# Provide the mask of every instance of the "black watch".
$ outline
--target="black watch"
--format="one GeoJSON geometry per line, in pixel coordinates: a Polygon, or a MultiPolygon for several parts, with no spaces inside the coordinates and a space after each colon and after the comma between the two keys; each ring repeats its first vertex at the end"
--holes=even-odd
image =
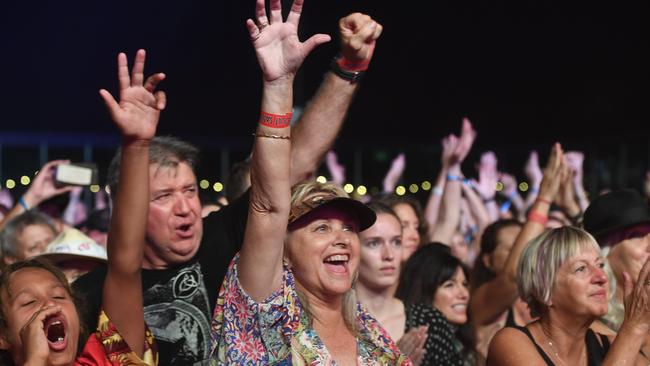
{"type": "Polygon", "coordinates": [[[363,77],[366,71],[351,71],[345,70],[341,68],[337,61],[338,61],[339,57],[335,57],[330,64],[330,71],[331,71],[338,76],[353,83],[360,81],[363,77]]]}

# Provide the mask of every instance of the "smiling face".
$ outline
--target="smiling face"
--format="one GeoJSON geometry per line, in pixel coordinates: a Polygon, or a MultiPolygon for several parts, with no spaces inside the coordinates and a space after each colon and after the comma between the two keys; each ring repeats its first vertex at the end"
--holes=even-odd
{"type": "Polygon", "coordinates": [[[351,287],[359,265],[359,254],[360,248],[358,232],[358,224],[356,218],[334,205],[326,205],[313,210],[299,219],[300,224],[288,233],[285,249],[285,256],[292,270],[298,285],[310,295],[325,301],[344,295],[351,287]]]}
{"type": "Polygon", "coordinates": [[[41,341],[46,342],[49,348],[48,365],[72,365],[76,357],[79,334],[79,320],[75,306],[72,299],[65,286],[50,272],[42,268],[22,268],[11,274],[7,289],[0,293],[1,304],[7,327],[3,332],[0,347],[10,352],[16,364],[23,364],[24,348],[20,335],[21,330],[25,327],[39,310],[46,306],[59,306],[61,311],[46,318],[43,323],[44,334],[41,341]]]}
{"type": "Polygon", "coordinates": [[[150,198],[146,237],[144,268],[166,268],[175,264],[184,263],[193,257],[198,251],[203,232],[201,216],[201,207],[197,190],[196,178],[190,166],[183,161],[174,166],[161,166],[157,164],[150,165],[150,198]]]}
{"type": "Polygon", "coordinates": [[[405,262],[418,247],[420,243],[420,236],[418,230],[420,223],[415,211],[408,203],[400,203],[391,208],[393,209],[400,219],[403,231],[402,245],[403,249],[402,254],[402,261],[405,262]]]}
{"type": "Polygon", "coordinates": [[[604,270],[604,261],[599,252],[593,248],[585,247],[559,267],[556,275],[556,279],[549,305],[557,310],[577,315],[586,315],[596,318],[605,315],[608,309],[608,280],[604,270]]]}
{"type": "Polygon", "coordinates": [[[467,323],[467,305],[469,301],[469,293],[467,280],[461,267],[457,267],[452,276],[449,280],[445,281],[439,286],[434,295],[433,306],[440,311],[451,324],[460,325],[467,323]]]}
{"type": "Polygon", "coordinates": [[[361,258],[359,270],[359,285],[380,291],[395,285],[399,277],[402,254],[402,231],[401,224],[395,216],[385,213],[378,213],[376,221],[374,225],[360,233],[361,247],[361,258]]]}

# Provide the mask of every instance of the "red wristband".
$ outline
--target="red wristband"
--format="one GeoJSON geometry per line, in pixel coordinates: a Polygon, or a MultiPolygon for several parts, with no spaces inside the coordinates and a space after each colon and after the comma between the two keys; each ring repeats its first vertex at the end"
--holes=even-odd
{"type": "Polygon", "coordinates": [[[534,211],[530,211],[528,215],[528,221],[537,223],[543,226],[545,226],[548,220],[548,216],[534,211]]]}
{"type": "Polygon", "coordinates": [[[352,61],[348,60],[343,57],[337,58],[337,63],[341,69],[352,72],[365,71],[367,70],[369,66],[370,60],[352,61]]]}
{"type": "Polygon", "coordinates": [[[537,201],[548,204],[549,206],[553,203],[552,202],[544,198],[538,196],[536,199],[536,201],[537,201]]]}
{"type": "Polygon", "coordinates": [[[282,115],[273,114],[262,111],[260,114],[260,118],[259,122],[261,125],[273,128],[285,128],[289,126],[292,118],[293,113],[292,112],[282,115]]]}

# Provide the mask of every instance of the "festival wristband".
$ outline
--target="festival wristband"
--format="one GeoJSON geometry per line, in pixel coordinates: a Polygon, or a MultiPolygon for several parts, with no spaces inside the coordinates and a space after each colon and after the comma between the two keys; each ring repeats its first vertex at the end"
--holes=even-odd
{"type": "Polygon", "coordinates": [[[528,221],[537,223],[543,226],[545,226],[548,220],[548,216],[534,211],[530,211],[528,215],[528,221]]]}
{"type": "Polygon", "coordinates": [[[260,118],[259,122],[261,125],[273,128],[285,128],[290,126],[291,121],[293,113],[292,112],[282,115],[273,114],[262,111],[260,114],[260,118]]]}
{"type": "Polygon", "coordinates": [[[341,57],[336,60],[336,62],[340,68],[346,71],[355,72],[366,71],[369,66],[370,60],[351,61],[343,57],[341,57]]]}
{"type": "Polygon", "coordinates": [[[19,205],[22,206],[25,211],[29,211],[29,207],[26,203],[23,197],[20,197],[18,201],[19,205]]]}
{"type": "Polygon", "coordinates": [[[463,177],[451,174],[448,174],[447,177],[447,181],[463,181],[463,177]]]}

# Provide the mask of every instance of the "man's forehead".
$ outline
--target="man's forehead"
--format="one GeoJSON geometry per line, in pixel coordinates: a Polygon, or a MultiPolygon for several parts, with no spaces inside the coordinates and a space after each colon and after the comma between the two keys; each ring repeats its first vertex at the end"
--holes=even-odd
{"type": "Polygon", "coordinates": [[[172,179],[174,180],[179,179],[189,183],[196,183],[196,177],[192,169],[188,163],[183,161],[174,161],[162,164],[154,163],[149,165],[151,183],[172,179]]]}

